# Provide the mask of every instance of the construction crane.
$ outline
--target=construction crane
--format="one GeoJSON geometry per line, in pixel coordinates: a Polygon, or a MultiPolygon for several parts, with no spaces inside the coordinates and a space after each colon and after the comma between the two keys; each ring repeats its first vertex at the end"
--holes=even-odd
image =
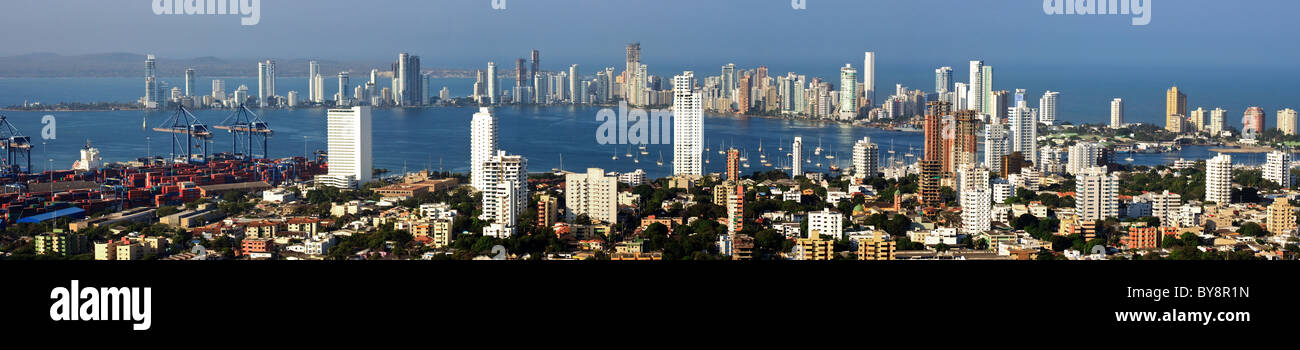
{"type": "Polygon", "coordinates": [[[0,174],[6,175],[19,174],[31,170],[31,159],[30,155],[32,147],[29,137],[22,135],[12,123],[7,120],[7,116],[0,115],[0,148],[6,149],[6,155],[0,165],[4,168],[0,170],[0,174]],[[20,166],[25,163],[26,167],[20,166]]]}
{"type": "Polygon", "coordinates": [[[172,147],[171,156],[174,162],[177,158],[177,152],[183,150],[185,154],[185,162],[189,163],[194,160],[194,148],[200,148],[202,152],[202,161],[206,161],[208,153],[207,141],[213,137],[212,131],[182,105],[178,105],[177,111],[159,127],[153,127],[153,131],[169,133],[172,139],[172,147]]]}
{"type": "Polygon", "coordinates": [[[233,146],[233,153],[237,155],[243,154],[249,159],[257,158],[255,141],[261,141],[261,158],[265,159],[269,157],[268,144],[269,138],[273,135],[273,131],[266,122],[261,119],[259,115],[250,110],[245,105],[240,104],[233,113],[215,127],[216,129],[227,130],[232,134],[233,146]]]}

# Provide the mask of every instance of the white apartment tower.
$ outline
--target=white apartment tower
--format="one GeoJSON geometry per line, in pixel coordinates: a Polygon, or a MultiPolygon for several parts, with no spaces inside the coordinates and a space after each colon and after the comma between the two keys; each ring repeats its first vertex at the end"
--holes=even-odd
{"type": "Polygon", "coordinates": [[[1263,175],[1264,179],[1276,183],[1283,188],[1291,188],[1291,181],[1290,170],[1292,161],[1290,152],[1274,151],[1269,153],[1263,171],[1263,175]]]}
{"type": "Polygon", "coordinates": [[[1011,130],[1010,134],[1011,140],[1011,152],[1021,152],[1026,160],[1037,159],[1037,148],[1036,144],[1037,134],[1036,111],[1027,107],[1026,101],[1021,101],[1017,106],[1013,108],[1010,117],[1010,122],[1011,130]]]}
{"type": "Polygon", "coordinates": [[[308,99],[314,102],[319,102],[319,93],[318,86],[316,83],[317,76],[320,75],[320,69],[319,62],[313,60],[309,61],[308,84],[308,99]]]}
{"type": "Polygon", "coordinates": [[[875,177],[879,171],[878,169],[879,161],[879,147],[871,141],[870,137],[864,137],[863,139],[855,143],[853,150],[853,163],[855,178],[864,179],[875,177]]]}
{"type": "Polygon", "coordinates": [[[482,192],[483,212],[479,219],[493,223],[492,227],[484,229],[484,235],[500,238],[505,238],[514,235],[517,224],[518,218],[525,210],[529,198],[527,184],[527,159],[517,155],[508,155],[504,150],[498,150],[496,154],[488,158],[482,165],[482,173],[486,184],[482,192]]]}
{"type": "Polygon", "coordinates": [[[1099,166],[1099,159],[1101,155],[1102,148],[1098,143],[1081,142],[1069,147],[1069,157],[1066,170],[1068,174],[1078,176],[1094,167],[1099,166]]]}
{"type": "Polygon", "coordinates": [[[1118,129],[1123,127],[1124,121],[1124,100],[1120,98],[1114,98],[1110,105],[1110,127],[1113,129],[1118,129]]]}
{"type": "Polygon", "coordinates": [[[962,210],[963,231],[968,234],[976,234],[985,232],[991,229],[992,192],[990,187],[989,170],[985,168],[968,168],[961,170],[963,176],[960,192],[960,199],[962,210]]]}
{"type": "Polygon", "coordinates": [[[1040,100],[1039,109],[1039,122],[1050,126],[1055,124],[1057,117],[1059,92],[1047,91],[1040,100]]]}
{"type": "Polygon", "coordinates": [[[499,103],[499,99],[498,95],[499,93],[497,85],[497,68],[495,62],[489,62],[487,72],[487,92],[489,104],[495,104],[499,103]]]}
{"type": "Polygon", "coordinates": [[[863,90],[866,101],[863,101],[862,106],[870,107],[879,104],[875,97],[876,87],[876,82],[875,75],[876,71],[875,67],[876,61],[876,56],[875,52],[865,52],[864,57],[864,64],[862,72],[863,78],[863,90]]]}
{"type": "Polygon", "coordinates": [[[372,143],[372,120],[370,107],[359,106],[346,109],[336,108],[327,111],[328,174],[317,177],[317,183],[338,188],[356,188],[371,181],[373,168],[372,143]]]}
{"type": "Polygon", "coordinates": [[[792,157],[792,177],[797,177],[803,175],[802,166],[803,161],[802,158],[802,137],[795,137],[792,145],[792,149],[791,153],[792,157]]]}
{"type": "Polygon", "coordinates": [[[568,220],[572,221],[579,215],[586,215],[594,221],[613,225],[617,224],[618,180],[616,176],[607,176],[604,170],[599,168],[589,168],[586,173],[571,173],[566,175],[565,196],[568,220]]]}
{"type": "Polygon", "coordinates": [[[702,95],[694,90],[694,76],[692,71],[686,71],[681,75],[675,76],[673,80],[674,87],[673,110],[673,175],[702,175],[702,156],[703,152],[702,129],[702,95]]]}
{"type": "Polygon", "coordinates": [[[497,153],[498,142],[497,137],[497,120],[491,109],[487,107],[481,107],[479,112],[474,114],[471,123],[471,186],[480,191],[485,191],[489,185],[484,172],[484,163],[491,157],[497,153]]]}
{"type": "Polygon", "coordinates": [[[1230,155],[1226,154],[1221,154],[1207,161],[1206,185],[1205,194],[1205,201],[1210,202],[1214,202],[1220,205],[1226,205],[1231,203],[1232,171],[1232,160],[1230,155]]]}
{"type": "Polygon", "coordinates": [[[1119,212],[1118,191],[1119,180],[1117,175],[1108,173],[1106,167],[1091,167],[1077,177],[1077,186],[1076,213],[1080,221],[1095,221],[1118,216],[1119,212]]]}
{"type": "Polygon", "coordinates": [[[258,63],[258,80],[259,94],[258,99],[260,107],[268,107],[271,103],[270,99],[276,97],[276,63],[273,59],[258,63]]]}

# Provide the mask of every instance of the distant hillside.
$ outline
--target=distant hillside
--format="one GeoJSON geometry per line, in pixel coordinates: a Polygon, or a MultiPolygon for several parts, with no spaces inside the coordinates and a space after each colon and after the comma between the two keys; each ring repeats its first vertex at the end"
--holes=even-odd
{"type": "MultiPolygon", "coordinates": [[[[16,78],[63,77],[143,77],[145,54],[111,53],[67,56],[51,53],[35,53],[0,58],[0,77],[16,78]]],[[[215,57],[177,58],[157,56],[159,75],[165,77],[178,77],[183,75],[186,68],[194,68],[198,74],[205,76],[256,76],[258,59],[224,59],[215,57]]],[[[343,71],[349,71],[355,74],[368,74],[371,69],[391,70],[391,62],[350,62],[318,59],[322,70],[328,77],[343,71]]],[[[306,77],[309,59],[276,59],[279,77],[306,77]]],[[[433,69],[425,67],[425,71],[432,71],[436,78],[473,78],[475,72],[461,69],[433,69]]]]}

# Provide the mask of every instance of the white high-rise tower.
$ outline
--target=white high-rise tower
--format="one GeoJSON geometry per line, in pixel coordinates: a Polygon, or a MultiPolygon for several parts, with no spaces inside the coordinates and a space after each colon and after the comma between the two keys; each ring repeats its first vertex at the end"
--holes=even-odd
{"type": "Polygon", "coordinates": [[[498,93],[499,95],[497,84],[497,68],[495,62],[489,62],[487,72],[487,95],[488,93],[489,104],[496,104],[499,102],[498,93]]]}
{"type": "Polygon", "coordinates": [[[1220,205],[1226,205],[1231,203],[1232,169],[1232,160],[1230,155],[1226,154],[1221,154],[1211,159],[1207,160],[1207,166],[1205,196],[1205,201],[1210,202],[1214,202],[1220,205]]]}
{"type": "Polygon", "coordinates": [[[864,137],[863,139],[855,143],[853,150],[853,155],[854,177],[860,179],[865,179],[874,177],[878,174],[879,158],[879,147],[871,141],[870,137],[864,137]]]}
{"type": "Polygon", "coordinates": [[[1282,188],[1291,188],[1291,181],[1290,170],[1292,161],[1290,152],[1274,151],[1269,153],[1263,171],[1263,175],[1264,179],[1277,183],[1282,188]]]}
{"type": "Polygon", "coordinates": [[[479,112],[473,115],[471,123],[471,185],[477,190],[482,191],[486,189],[488,184],[483,169],[483,164],[496,153],[498,145],[497,136],[497,120],[491,109],[486,107],[481,107],[479,112]]]}
{"type": "Polygon", "coordinates": [[[1111,102],[1110,127],[1114,129],[1122,128],[1124,123],[1124,102],[1122,98],[1116,98],[1111,102]]]}
{"type": "Polygon", "coordinates": [[[802,158],[802,137],[795,137],[792,146],[792,177],[797,177],[803,175],[802,166],[803,161],[802,158]]]}
{"type": "Polygon", "coordinates": [[[1039,122],[1046,125],[1051,126],[1055,124],[1057,117],[1057,103],[1059,95],[1059,92],[1047,91],[1040,100],[1039,109],[1039,122]]]}
{"type": "Polygon", "coordinates": [[[879,104],[875,96],[876,87],[875,70],[876,56],[874,52],[865,52],[864,65],[862,70],[864,91],[864,96],[866,100],[861,105],[869,107],[879,104]]]}
{"type": "Polygon", "coordinates": [[[969,66],[969,75],[968,88],[967,109],[974,110],[982,114],[986,114],[983,110],[983,103],[984,99],[983,92],[983,69],[984,65],[983,61],[977,60],[972,60],[969,66]]]}
{"type": "Polygon", "coordinates": [[[703,151],[702,130],[702,98],[700,93],[694,91],[694,77],[693,72],[687,71],[682,74],[674,77],[673,122],[673,142],[674,147],[673,170],[673,175],[702,175],[702,155],[703,151]]]}
{"type": "Polygon", "coordinates": [[[372,147],[372,120],[370,106],[359,106],[346,109],[328,109],[327,124],[328,160],[328,174],[317,177],[317,183],[339,188],[356,188],[370,181],[372,177],[373,166],[372,147]]]}

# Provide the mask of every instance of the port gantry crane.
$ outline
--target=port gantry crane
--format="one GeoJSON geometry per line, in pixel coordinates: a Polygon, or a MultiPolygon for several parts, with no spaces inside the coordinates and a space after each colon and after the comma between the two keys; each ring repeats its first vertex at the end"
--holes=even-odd
{"type": "Polygon", "coordinates": [[[261,119],[259,115],[247,108],[244,104],[240,104],[233,113],[214,128],[228,131],[232,134],[233,146],[233,153],[237,156],[241,154],[249,160],[259,158],[255,152],[256,148],[255,141],[261,141],[261,159],[269,159],[268,140],[273,135],[273,131],[266,122],[261,119]]]}
{"type": "Polygon", "coordinates": [[[206,162],[208,153],[207,141],[213,137],[212,132],[201,121],[182,105],[178,105],[177,111],[159,127],[152,128],[156,131],[170,134],[172,141],[171,157],[173,161],[177,160],[177,151],[185,151],[185,162],[189,163],[194,161],[194,148],[200,148],[202,152],[201,162],[206,162]]]}
{"type": "Polygon", "coordinates": [[[31,158],[30,156],[32,145],[28,136],[23,136],[12,123],[7,120],[7,116],[0,115],[0,148],[4,148],[6,152],[3,160],[0,164],[4,168],[0,169],[0,174],[9,175],[23,173],[31,170],[31,158]],[[26,165],[25,169],[22,165],[24,161],[26,165]]]}

